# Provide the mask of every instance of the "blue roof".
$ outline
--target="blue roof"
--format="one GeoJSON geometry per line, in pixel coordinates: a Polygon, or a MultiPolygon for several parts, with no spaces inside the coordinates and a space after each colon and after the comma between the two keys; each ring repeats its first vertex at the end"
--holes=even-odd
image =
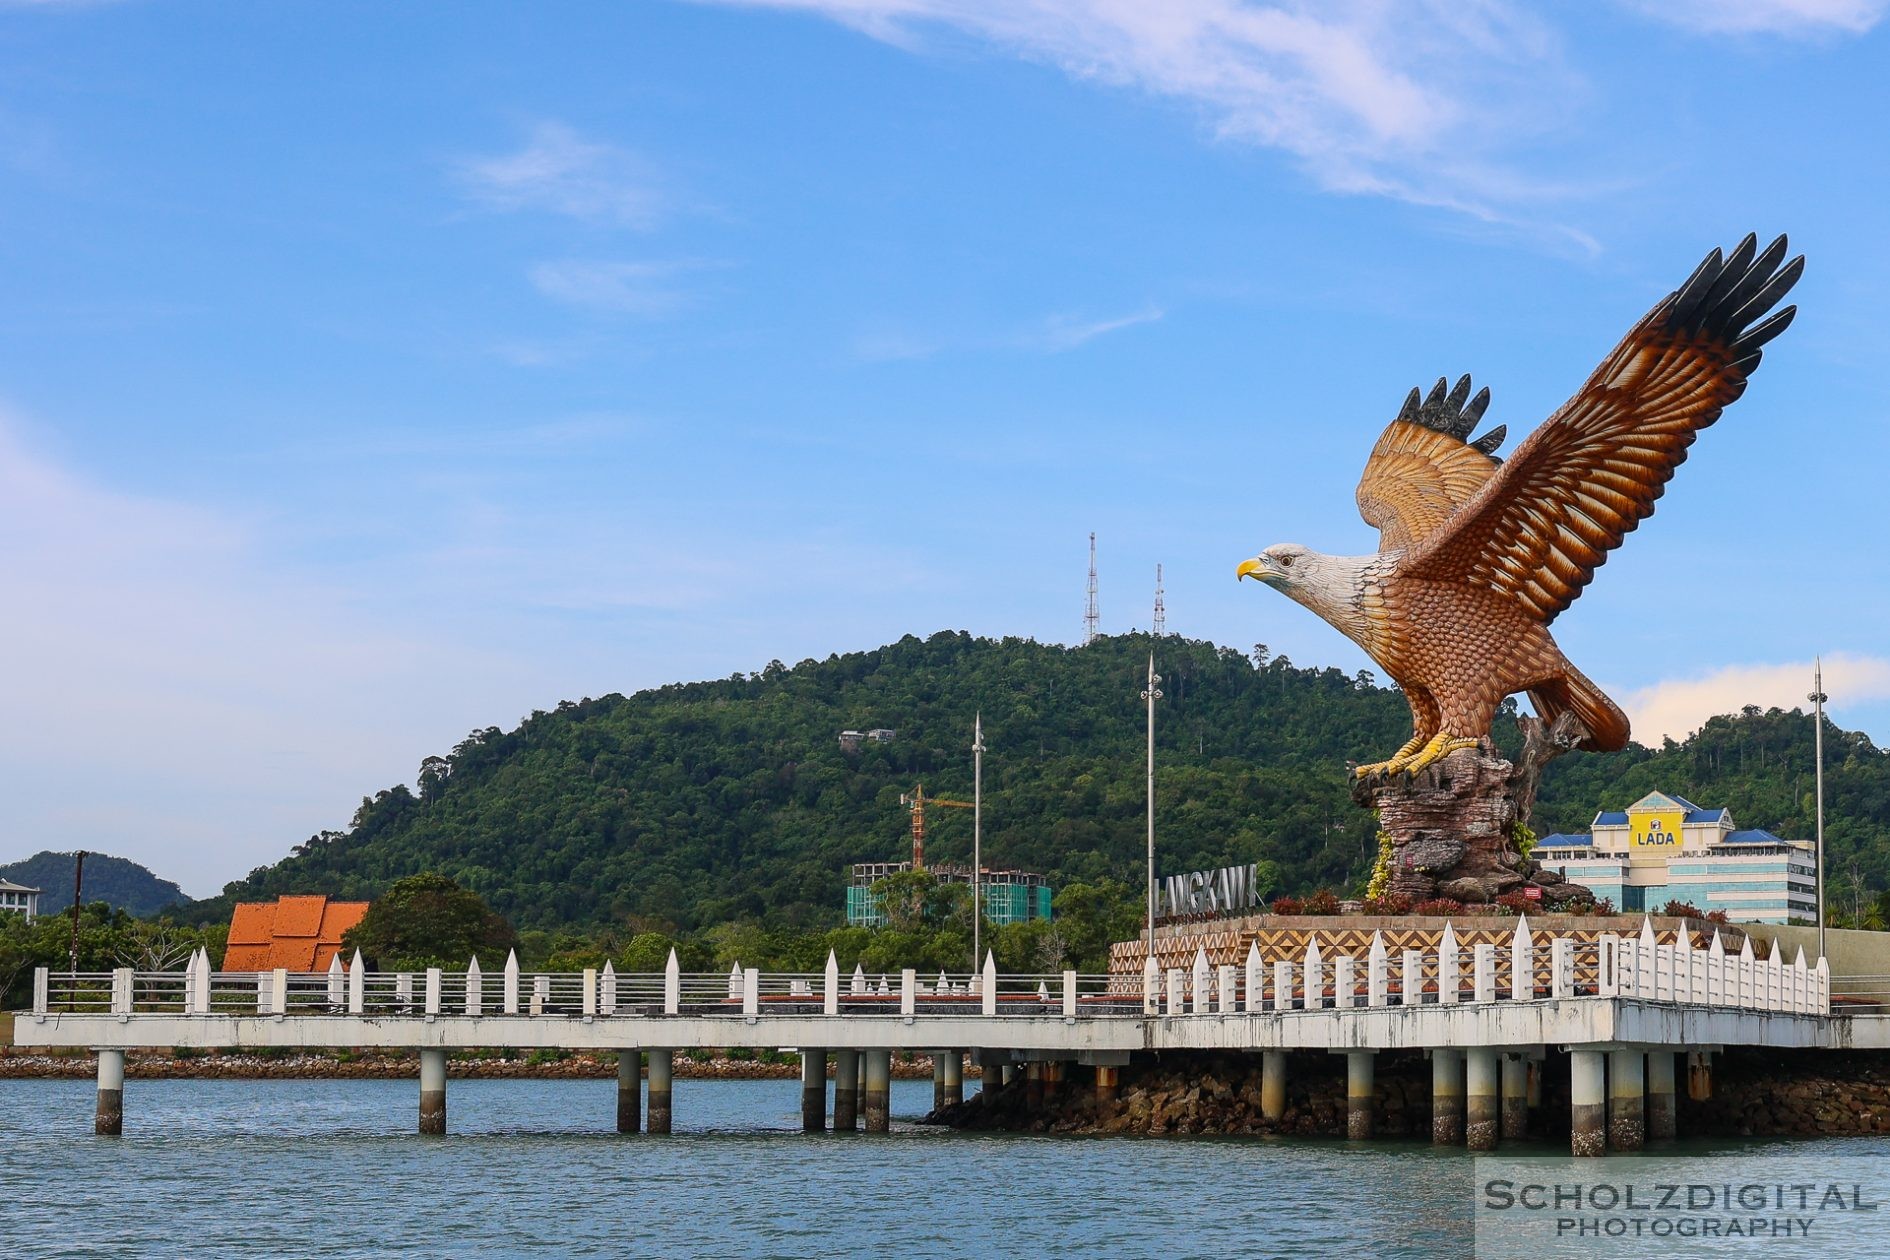
{"type": "Polygon", "coordinates": [[[1577,847],[1592,846],[1593,842],[1591,834],[1574,834],[1556,833],[1539,839],[1536,847],[1577,847]]]}
{"type": "Polygon", "coordinates": [[[1701,812],[1699,807],[1683,798],[1669,794],[1665,794],[1675,803],[1690,813],[1701,812]]]}
{"type": "Polygon", "coordinates": [[[1712,809],[1691,808],[1684,821],[1689,824],[1710,823],[1716,823],[1725,819],[1728,812],[1724,807],[1712,809]]]}
{"type": "Polygon", "coordinates": [[[1627,814],[1623,811],[1603,811],[1598,814],[1590,826],[1624,826],[1628,824],[1627,814]]]}
{"type": "Polygon", "coordinates": [[[1730,832],[1720,843],[1735,844],[1766,844],[1783,845],[1789,843],[1764,829],[1747,829],[1730,832]]]}

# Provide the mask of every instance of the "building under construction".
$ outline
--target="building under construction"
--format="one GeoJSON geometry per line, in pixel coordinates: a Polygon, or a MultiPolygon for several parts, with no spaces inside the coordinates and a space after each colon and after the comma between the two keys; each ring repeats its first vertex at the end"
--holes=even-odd
{"type": "MultiPolygon", "coordinates": [[[[1051,918],[1052,890],[1045,875],[1014,870],[984,868],[981,895],[986,920],[997,925],[1051,918]]],[[[874,885],[885,878],[914,870],[912,861],[853,863],[846,893],[847,926],[880,927],[887,921],[874,892],[874,885]]],[[[940,882],[970,885],[973,879],[969,865],[941,864],[922,868],[940,882]]]]}

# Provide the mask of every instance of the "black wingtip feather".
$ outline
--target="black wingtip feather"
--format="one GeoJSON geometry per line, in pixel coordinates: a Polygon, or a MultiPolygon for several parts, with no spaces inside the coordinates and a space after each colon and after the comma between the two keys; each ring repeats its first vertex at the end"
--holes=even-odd
{"type": "Polygon", "coordinates": [[[1486,386],[1471,396],[1472,377],[1464,373],[1452,387],[1446,377],[1440,377],[1427,396],[1422,396],[1416,387],[1410,391],[1397,417],[1399,421],[1418,424],[1439,433],[1454,437],[1491,458],[1507,431],[1501,425],[1475,442],[1469,442],[1469,435],[1481,421],[1491,401],[1491,392],[1486,386]]]}
{"type": "Polygon", "coordinates": [[[1788,251],[1788,238],[1782,234],[1762,251],[1758,250],[1756,234],[1750,234],[1726,257],[1716,248],[1665,305],[1667,327],[1676,332],[1703,334],[1720,339],[1738,359],[1777,335],[1791,320],[1786,311],[1765,320],[1766,313],[1794,286],[1803,271],[1803,256],[1780,265],[1788,251]]]}

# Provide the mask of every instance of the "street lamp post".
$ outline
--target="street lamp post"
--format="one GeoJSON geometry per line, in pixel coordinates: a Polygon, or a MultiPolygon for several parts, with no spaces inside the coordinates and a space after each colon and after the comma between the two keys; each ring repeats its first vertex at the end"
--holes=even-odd
{"type": "Polygon", "coordinates": [[[981,902],[982,867],[981,848],[982,755],[984,751],[981,722],[981,711],[974,719],[974,741],[972,747],[974,755],[974,845],[972,879],[973,909],[973,944],[972,973],[978,973],[982,965],[981,946],[982,907],[981,902]]]}
{"type": "Polygon", "coordinates": [[[1163,694],[1158,688],[1161,678],[1155,673],[1153,654],[1151,650],[1148,665],[1148,683],[1141,695],[1147,705],[1147,740],[1146,763],[1147,831],[1147,956],[1152,958],[1157,899],[1155,861],[1155,772],[1154,751],[1155,703],[1163,694]]]}
{"type": "Polygon", "coordinates": [[[1816,818],[1816,878],[1818,945],[1818,954],[1821,959],[1825,957],[1826,909],[1825,888],[1824,817],[1824,795],[1823,790],[1824,760],[1822,748],[1823,705],[1828,698],[1822,690],[1821,671],[1821,657],[1814,661],[1814,690],[1808,697],[1814,704],[1814,735],[1816,818]]]}

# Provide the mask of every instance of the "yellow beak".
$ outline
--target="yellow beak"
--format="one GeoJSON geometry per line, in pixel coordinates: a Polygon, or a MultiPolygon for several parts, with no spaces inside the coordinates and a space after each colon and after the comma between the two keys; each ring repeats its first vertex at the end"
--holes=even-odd
{"type": "Polygon", "coordinates": [[[1251,558],[1240,563],[1237,569],[1237,580],[1248,577],[1253,577],[1257,580],[1264,581],[1267,575],[1267,570],[1263,562],[1256,558],[1251,558]]]}

